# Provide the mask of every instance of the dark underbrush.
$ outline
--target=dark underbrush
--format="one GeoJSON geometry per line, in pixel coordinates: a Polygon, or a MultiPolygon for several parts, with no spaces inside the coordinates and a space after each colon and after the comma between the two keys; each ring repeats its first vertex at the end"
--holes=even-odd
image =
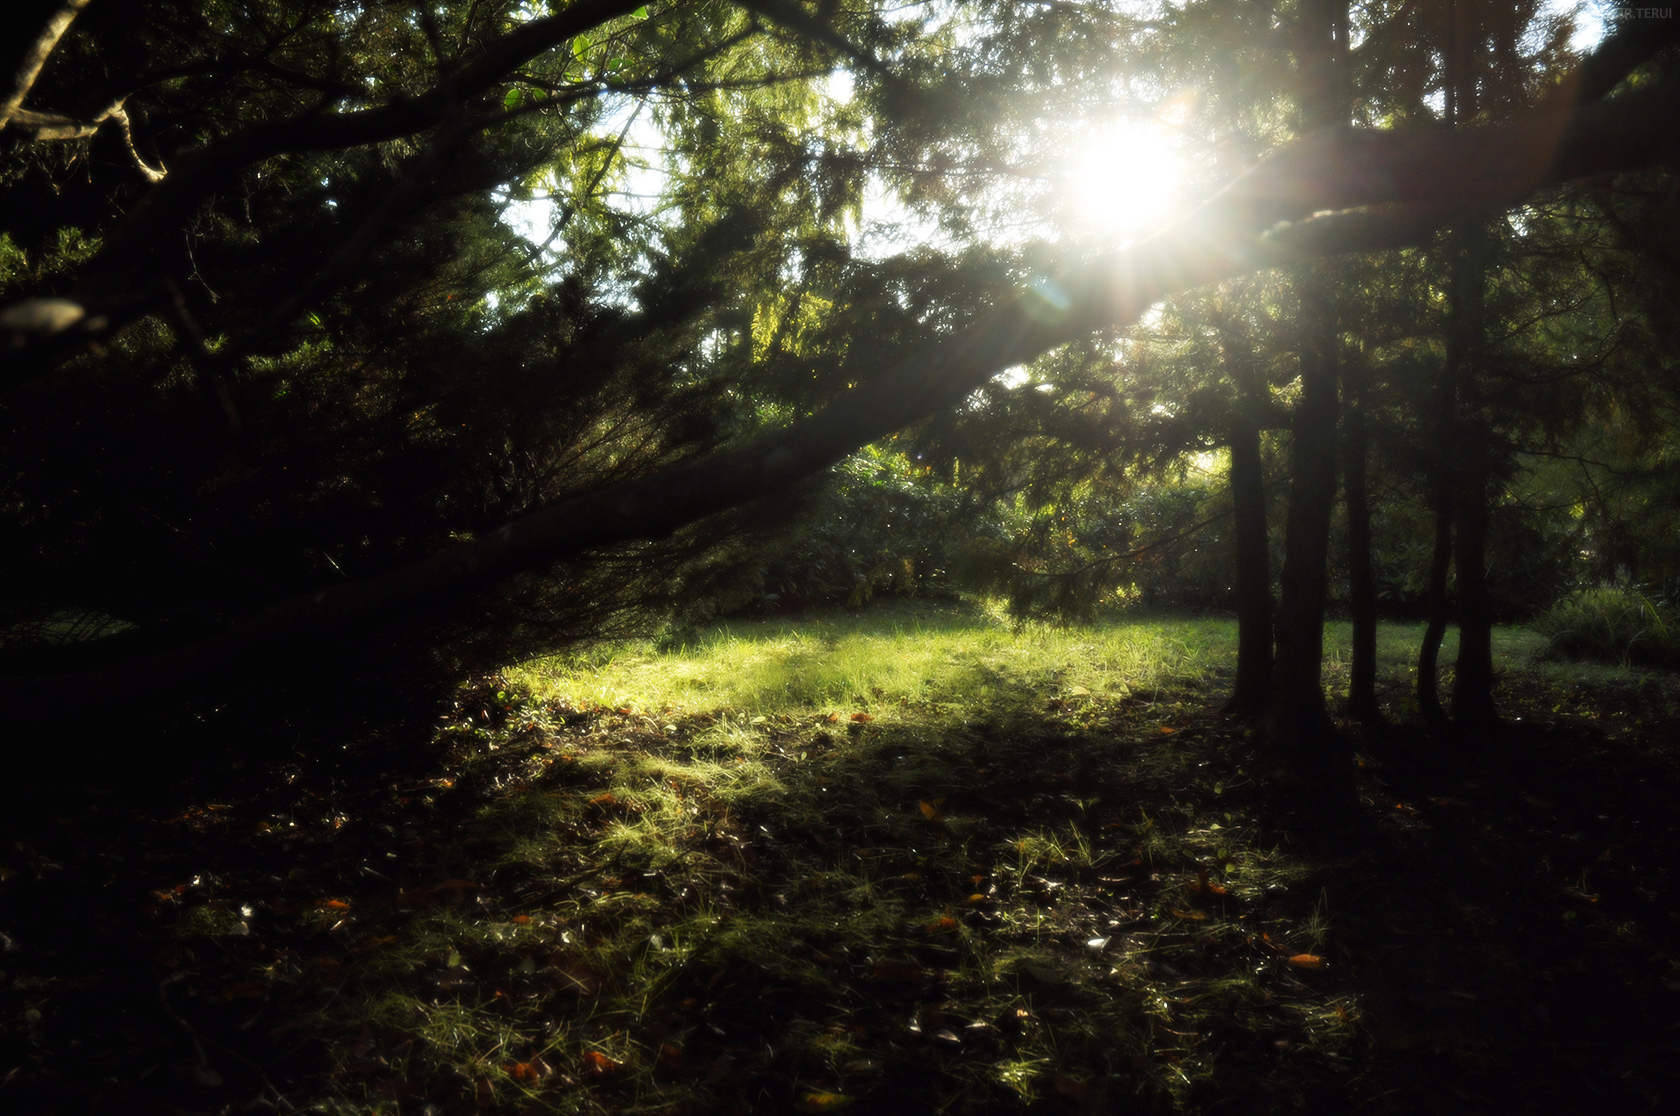
{"type": "Polygon", "coordinates": [[[1360,810],[1332,826],[1273,791],[1248,729],[1217,717],[1218,676],[1110,691],[1000,669],[961,701],[868,692],[829,709],[662,709],[538,698],[493,679],[461,694],[422,754],[391,755],[377,732],[340,749],[179,785],[166,795],[75,794],[0,850],[1,1107],[10,1112],[824,1112],[1387,1112],[1657,1111],[1680,1095],[1674,1023],[1680,998],[1677,794],[1680,688],[1666,675],[1509,673],[1501,695],[1511,731],[1482,743],[1434,741],[1403,725],[1358,735],[1360,810]]]}

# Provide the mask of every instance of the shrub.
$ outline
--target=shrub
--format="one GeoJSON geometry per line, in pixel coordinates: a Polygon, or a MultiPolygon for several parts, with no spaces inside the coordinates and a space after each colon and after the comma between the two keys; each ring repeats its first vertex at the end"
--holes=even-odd
{"type": "Polygon", "coordinates": [[[1578,591],[1553,605],[1534,626],[1550,640],[1545,657],[1556,659],[1593,659],[1627,665],[1652,665],[1680,669],[1680,618],[1670,609],[1658,605],[1635,589],[1613,585],[1578,591]]]}

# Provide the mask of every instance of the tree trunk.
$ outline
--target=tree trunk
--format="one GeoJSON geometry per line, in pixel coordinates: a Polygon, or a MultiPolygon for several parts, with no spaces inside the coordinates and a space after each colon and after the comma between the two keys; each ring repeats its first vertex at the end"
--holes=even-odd
{"type": "Polygon", "coordinates": [[[1474,730],[1495,726],[1499,720],[1492,695],[1493,669],[1491,644],[1492,610],[1487,584],[1485,555],[1488,520],[1488,432],[1482,423],[1467,425],[1456,499],[1456,573],[1460,638],[1453,692],[1452,716],[1457,727],[1474,730]]]}
{"type": "MultiPolygon", "coordinates": [[[[1323,636],[1328,580],[1328,538],[1336,485],[1336,445],[1338,321],[1330,298],[1334,285],[1326,269],[1320,267],[1300,278],[1302,305],[1301,397],[1295,413],[1291,455],[1291,483],[1275,654],[1265,726],[1268,739],[1292,773],[1316,784],[1340,785],[1352,775],[1345,742],[1335,730],[1326,712],[1322,679],[1323,636]]],[[[1301,120],[1303,131],[1315,134],[1347,125],[1348,109],[1344,77],[1347,40],[1347,0],[1310,0],[1302,6],[1297,56],[1301,77],[1301,120]]]]}
{"type": "Polygon", "coordinates": [[[1335,461],[1337,405],[1334,339],[1319,338],[1302,353],[1302,395],[1295,414],[1290,497],[1270,699],[1265,719],[1266,733],[1295,773],[1318,780],[1338,775],[1333,768],[1347,761],[1346,751],[1326,712],[1322,682],[1323,633],[1328,582],[1328,537],[1336,485],[1335,461]]]}
{"type": "Polygon", "coordinates": [[[1440,700],[1438,686],[1438,664],[1439,650],[1450,616],[1448,592],[1448,578],[1452,565],[1453,489],[1443,476],[1436,484],[1436,519],[1434,545],[1430,569],[1426,626],[1419,650],[1416,697],[1420,712],[1430,727],[1438,729],[1446,725],[1447,719],[1440,700]]]}
{"type": "Polygon", "coordinates": [[[1234,580],[1239,636],[1235,686],[1223,710],[1231,716],[1256,716],[1266,709],[1273,662],[1273,632],[1267,525],[1259,426],[1252,413],[1245,411],[1230,428],[1230,483],[1234,515],[1235,563],[1234,580]]]}
{"type": "Polygon", "coordinates": [[[1343,481],[1348,527],[1352,651],[1348,714],[1365,724],[1381,719],[1375,688],[1376,668],[1376,596],[1371,547],[1371,525],[1367,479],[1367,432],[1365,426],[1361,370],[1350,368],[1347,380],[1349,398],[1344,421],[1345,464],[1343,481]]]}

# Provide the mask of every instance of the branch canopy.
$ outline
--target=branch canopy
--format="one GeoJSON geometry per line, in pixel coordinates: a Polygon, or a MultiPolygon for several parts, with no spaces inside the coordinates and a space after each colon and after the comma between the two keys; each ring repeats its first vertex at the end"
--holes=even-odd
{"type": "Polygon", "coordinates": [[[1566,112],[1549,109],[1509,125],[1462,130],[1338,131],[1305,138],[1257,166],[1183,221],[1146,242],[1042,280],[995,310],[889,369],[872,369],[857,361],[858,384],[821,411],[740,447],[547,506],[446,552],[375,577],[287,600],[214,638],[132,664],[87,674],[9,679],[0,685],[9,709],[45,716],[89,695],[121,705],[158,700],[229,677],[254,656],[280,645],[301,649],[335,640],[342,632],[436,606],[511,576],[617,542],[662,537],[707,516],[767,496],[838,461],[851,451],[960,402],[998,372],[1096,330],[1126,327],[1164,297],[1236,275],[1316,256],[1413,244],[1459,214],[1518,204],[1536,190],[1566,180],[1648,167],[1673,159],[1680,82],[1670,79],[1649,88],[1566,112]]]}

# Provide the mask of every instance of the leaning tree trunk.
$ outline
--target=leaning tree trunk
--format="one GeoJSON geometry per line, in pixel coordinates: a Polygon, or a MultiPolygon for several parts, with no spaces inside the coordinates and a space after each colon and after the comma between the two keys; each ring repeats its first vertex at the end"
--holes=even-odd
{"type": "Polygon", "coordinates": [[[1362,369],[1350,366],[1347,381],[1349,398],[1344,423],[1345,464],[1343,485],[1347,515],[1352,636],[1351,672],[1348,705],[1349,716],[1367,724],[1381,719],[1376,696],[1376,593],[1373,569],[1367,470],[1368,437],[1365,425],[1362,369]]]}

